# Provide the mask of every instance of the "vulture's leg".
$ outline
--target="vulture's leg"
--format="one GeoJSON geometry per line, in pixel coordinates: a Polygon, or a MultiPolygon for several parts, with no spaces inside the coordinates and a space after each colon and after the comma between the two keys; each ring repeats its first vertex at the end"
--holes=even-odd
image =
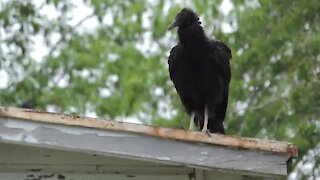
{"type": "Polygon", "coordinates": [[[192,112],[190,116],[191,117],[189,126],[189,130],[193,130],[194,128],[194,124],[195,112],[192,112]]]}
{"type": "Polygon", "coordinates": [[[209,116],[209,112],[207,107],[205,107],[204,114],[204,125],[201,131],[203,132],[207,132],[208,120],[209,116]]]}

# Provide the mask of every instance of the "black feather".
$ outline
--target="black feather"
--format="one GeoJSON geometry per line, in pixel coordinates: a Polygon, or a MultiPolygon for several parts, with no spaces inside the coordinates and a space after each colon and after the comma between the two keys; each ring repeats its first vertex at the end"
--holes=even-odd
{"type": "Polygon", "coordinates": [[[225,43],[207,38],[196,13],[189,9],[184,9],[179,13],[178,13],[174,22],[169,28],[178,27],[178,32],[179,40],[178,44],[171,49],[170,55],[168,60],[170,77],[173,82],[183,104],[188,114],[195,112],[195,123],[201,128],[203,128],[204,116],[204,110],[207,106],[209,113],[208,129],[213,133],[225,133],[223,125],[227,107],[229,86],[231,75],[231,71],[229,61],[232,57],[230,48],[225,43]]]}

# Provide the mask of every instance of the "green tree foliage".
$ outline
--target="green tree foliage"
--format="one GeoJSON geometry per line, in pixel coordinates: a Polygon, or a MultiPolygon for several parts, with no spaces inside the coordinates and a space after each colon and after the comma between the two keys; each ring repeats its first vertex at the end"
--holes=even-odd
{"type": "MultiPolygon", "coordinates": [[[[316,0],[304,1],[245,0],[232,2],[234,7],[227,15],[219,6],[227,1],[216,0],[210,1],[197,0],[187,3],[176,3],[169,1],[114,1],[84,0],[85,5],[92,10],[85,16],[81,16],[81,12],[72,13],[79,7],[71,1],[48,0],[43,2],[11,0],[0,2],[0,80],[0,104],[7,106],[20,106],[85,115],[92,114],[101,117],[113,119],[135,118],[146,124],[182,128],[186,128],[189,120],[182,107],[172,84],[169,80],[167,69],[167,58],[169,50],[178,41],[175,33],[165,31],[168,25],[183,6],[191,7],[199,13],[208,36],[225,41],[233,50],[232,69],[232,79],[227,118],[225,122],[228,134],[291,141],[299,146],[301,157],[319,144],[320,140],[320,55],[319,51],[320,37],[320,3],[316,0]],[[33,43],[39,38],[44,40],[45,49],[33,43]],[[87,27],[85,23],[92,20],[96,22],[94,27],[87,27]],[[39,58],[35,57],[40,52],[46,56],[39,58]]],[[[320,165],[318,161],[314,165],[320,165]]]]}

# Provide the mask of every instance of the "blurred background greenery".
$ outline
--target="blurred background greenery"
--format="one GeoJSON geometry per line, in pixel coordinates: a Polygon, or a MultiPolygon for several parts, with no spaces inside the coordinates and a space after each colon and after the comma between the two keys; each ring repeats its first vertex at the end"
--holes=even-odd
{"type": "Polygon", "coordinates": [[[0,105],[33,108],[49,111],[65,112],[74,114],[169,127],[187,128],[189,119],[183,109],[173,85],[169,80],[167,65],[167,59],[170,49],[177,41],[176,32],[166,32],[167,27],[182,7],[190,7],[198,13],[208,36],[226,42],[231,48],[233,53],[232,66],[232,78],[227,116],[225,123],[227,134],[280,140],[293,142],[299,146],[300,156],[297,162],[292,165],[290,179],[307,179],[320,178],[320,49],[320,1],[316,0],[303,1],[295,0],[284,0],[280,1],[270,0],[196,0],[192,1],[146,0],[135,1],[99,0],[70,1],[48,0],[37,1],[1,0],[0,8],[0,105]]]}

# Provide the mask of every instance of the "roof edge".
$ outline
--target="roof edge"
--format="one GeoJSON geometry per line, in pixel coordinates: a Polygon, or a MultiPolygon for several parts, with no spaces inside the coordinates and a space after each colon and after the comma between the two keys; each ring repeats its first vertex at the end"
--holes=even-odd
{"type": "Polygon", "coordinates": [[[108,130],[129,132],[170,139],[193,142],[199,142],[217,145],[254,150],[259,150],[285,154],[293,158],[298,157],[298,147],[294,144],[288,142],[269,140],[260,139],[217,134],[211,134],[211,137],[204,133],[195,131],[191,131],[179,129],[167,128],[137,124],[111,121],[99,118],[91,118],[60,113],[45,112],[37,110],[9,107],[0,107],[0,117],[14,118],[39,122],[48,123],[60,124],[74,126],[78,126],[108,130]]]}

